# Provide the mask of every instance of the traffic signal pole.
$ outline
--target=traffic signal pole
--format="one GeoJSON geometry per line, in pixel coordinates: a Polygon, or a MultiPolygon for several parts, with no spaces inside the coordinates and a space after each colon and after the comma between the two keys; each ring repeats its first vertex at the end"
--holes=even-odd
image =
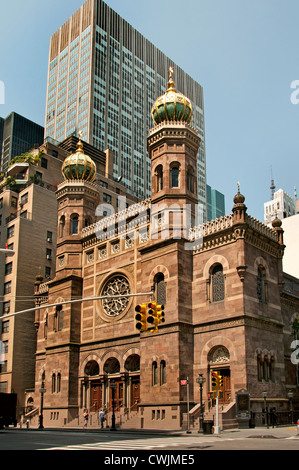
{"type": "Polygon", "coordinates": [[[214,434],[220,434],[219,417],[219,390],[217,390],[216,393],[216,426],[214,426],[214,434]]]}

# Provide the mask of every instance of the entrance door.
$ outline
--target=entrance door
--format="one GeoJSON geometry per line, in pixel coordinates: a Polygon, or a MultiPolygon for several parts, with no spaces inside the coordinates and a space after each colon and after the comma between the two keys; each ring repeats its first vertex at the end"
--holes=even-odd
{"type": "MultiPolygon", "coordinates": [[[[116,387],[114,393],[114,403],[115,411],[119,411],[122,406],[123,406],[124,398],[124,385],[122,380],[120,379],[115,379],[115,383],[116,387]]],[[[112,410],[112,389],[110,386],[110,410],[112,410]]]]}
{"type": "Polygon", "coordinates": [[[137,378],[132,378],[131,383],[131,410],[132,410],[136,411],[138,407],[137,406],[140,401],[140,379],[139,377],[137,378]]]}
{"type": "Polygon", "coordinates": [[[102,407],[102,384],[100,383],[91,383],[91,411],[97,411],[101,409],[102,407]]]}

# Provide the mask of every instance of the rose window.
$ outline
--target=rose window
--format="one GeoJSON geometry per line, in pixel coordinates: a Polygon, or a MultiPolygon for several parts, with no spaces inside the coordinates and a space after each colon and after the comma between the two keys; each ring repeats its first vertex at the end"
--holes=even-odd
{"type": "Polygon", "coordinates": [[[111,317],[117,316],[121,314],[126,308],[129,302],[129,297],[124,297],[130,293],[130,287],[127,278],[121,275],[118,275],[107,281],[104,287],[101,296],[111,296],[110,298],[104,299],[102,301],[103,308],[106,314],[111,317]],[[118,296],[120,297],[113,297],[118,296]]]}

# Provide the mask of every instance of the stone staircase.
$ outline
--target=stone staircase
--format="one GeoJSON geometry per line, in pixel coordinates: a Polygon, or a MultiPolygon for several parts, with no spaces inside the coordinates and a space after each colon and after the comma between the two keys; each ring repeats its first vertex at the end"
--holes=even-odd
{"type": "MultiPolygon", "coordinates": [[[[219,425],[221,430],[229,429],[238,428],[238,423],[236,419],[235,405],[235,401],[225,404],[219,404],[219,425]]],[[[189,412],[189,429],[194,430],[199,429],[200,419],[200,404],[196,404],[189,412]]],[[[207,406],[204,412],[204,421],[213,421],[216,426],[216,406],[209,408],[209,410],[207,406]]],[[[183,429],[187,429],[188,423],[187,413],[184,413],[183,418],[183,429]]]]}
{"type": "MultiPolygon", "coordinates": [[[[120,410],[115,412],[115,427],[124,429],[125,428],[140,428],[140,418],[137,411],[120,410]]],[[[101,426],[100,421],[98,417],[98,412],[89,412],[88,429],[99,429],[101,426]]],[[[84,427],[84,420],[83,415],[81,415],[65,425],[67,427],[84,427]]],[[[112,413],[111,411],[106,414],[106,419],[104,423],[104,428],[111,428],[112,424],[112,413]]]]}

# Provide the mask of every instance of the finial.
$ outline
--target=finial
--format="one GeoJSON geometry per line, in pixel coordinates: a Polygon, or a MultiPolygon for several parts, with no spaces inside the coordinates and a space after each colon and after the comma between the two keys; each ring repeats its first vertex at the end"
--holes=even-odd
{"type": "Polygon", "coordinates": [[[238,192],[239,195],[240,193],[240,182],[237,182],[238,192]]]}
{"type": "Polygon", "coordinates": [[[79,139],[77,145],[76,144],[77,149],[77,153],[83,153],[83,145],[81,140],[82,138],[82,131],[79,131],[79,139]]]}
{"type": "Polygon", "coordinates": [[[175,83],[173,79],[173,75],[174,69],[171,65],[169,68],[168,74],[169,73],[168,90],[171,90],[176,91],[175,88],[175,83]]]}

